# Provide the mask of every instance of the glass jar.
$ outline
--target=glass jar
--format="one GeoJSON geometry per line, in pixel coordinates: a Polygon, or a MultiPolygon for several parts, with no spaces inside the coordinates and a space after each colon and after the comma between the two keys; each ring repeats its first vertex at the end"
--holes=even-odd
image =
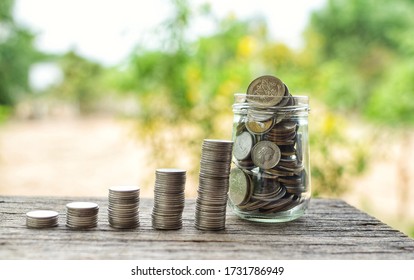
{"type": "Polygon", "coordinates": [[[311,193],[308,127],[309,99],[305,96],[286,96],[276,105],[266,103],[267,96],[251,96],[244,94],[235,94],[235,102],[233,106],[234,117],[232,138],[234,142],[232,167],[230,175],[229,195],[228,204],[235,214],[244,219],[255,221],[273,223],[291,221],[303,215],[309,204],[311,193]]]}

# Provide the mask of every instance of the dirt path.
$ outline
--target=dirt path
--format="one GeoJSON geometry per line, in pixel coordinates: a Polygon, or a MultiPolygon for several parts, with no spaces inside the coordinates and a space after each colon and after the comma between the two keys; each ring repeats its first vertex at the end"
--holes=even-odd
{"type": "Polygon", "coordinates": [[[392,226],[401,230],[407,234],[414,236],[414,197],[414,161],[410,160],[414,154],[414,135],[412,132],[407,139],[394,138],[381,144],[376,147],[378,152],[372,157],[368,170],[359,178],[354,179],[352,183],[352,187],[342,198],[352,205],[367,212],[373,216],[392,226]]]}
{"type": "MultiPolygon", "coordinates": [[[[131,137],[132,127],[130,123],[112,118],[89,118],[87,119],[54,119],[30,121],[12,121],[0,127],[0,193],[4,195],[47,195],[80,196],[106,196],[108,187],[112,185],[123,184],[141,185],[145,176],[151,176],[145,166],[145,159],[148,155],[144,149],[131,137]]],[[[151,187],[143,187],[142,195],[150,196],[151,187]]]]}

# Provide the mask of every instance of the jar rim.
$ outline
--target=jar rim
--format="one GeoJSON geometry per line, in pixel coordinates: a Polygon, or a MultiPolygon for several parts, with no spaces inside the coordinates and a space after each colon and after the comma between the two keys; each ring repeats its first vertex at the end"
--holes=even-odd
{"type": "MultiPolygon", "coordinates": [[[[237,97],[266,97],[268,96],[262,95],[249,95],[245,93],[234,93],[234,97],[236,98],[237,97]]],[[[292,95],[290,96],[284,96],[281,98],[290,98],[301,99],[305,99],[309,100],[309,96],[305,95],[292,95]]]]}
{"type": "Polygon", "coordinates": [[[250,101],[256,99],[259,100],[264,100],[269,99],[269,96],[259,95],[248,95],[244,93],[234,93],[234,99],[233,110],[237,110],[247,108],[254,108],[259,110],[272,111],[289,111],[293,110],[298,111],[306,110],[304,111],[310,111],[309,104],[309,97],[304,95],[293,95],[280,97],[280,101],[275,105],[267,104],[262,102],[258,102],[250,101]],[[288,105],[280,105],[281,103],[285,104],[287,103],[282,101],[286,99],[291,99],[295,100],[294,104],[288,105]],[[251,98],[249,102],[249,97],[251,98]]]}

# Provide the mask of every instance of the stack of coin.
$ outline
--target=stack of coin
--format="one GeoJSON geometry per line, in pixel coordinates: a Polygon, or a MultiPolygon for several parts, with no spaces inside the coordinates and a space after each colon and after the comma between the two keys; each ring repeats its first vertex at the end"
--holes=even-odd
{"type": "Polygon", "coordinates": [[[123,229],[132,228],[136,228],[139,224],[139,208],[140,188],[136,186],[114,186],[109,188],[108,205],[108,220],[111,227],[123,229]]]}
{"type": "Polygon", "coordinates": [[[185,202],[185,196],[186,170],[178,169],[171,169],[168,168],[164,169],[157,169],[155,175],[156,174],[154,192],[154,203],[152,215],[152,225],[153,229],[170,230],[180,229],[182,226],[182,214],[185,202]]]}
{"type": "Polygon", "coordinates": [[[36,211],[31,211],[27,213],[26,214],[26,223],[27,227],[34,228],[45,228],[54,227],[58,225],[58,212],[49,210],[34,210],[36,211]]]}
{"type": "Polygon", "coordinates": [[[200,165],[199,182],[198,194],[196,202],[195,219],[195,227],[201,230],[221,230],[225,228],[226,207],[227,203],[229,183],[230,166],[231,162],[233,142],[225,140],[215,140],[207,139],[203,141],[200,165]]]}
{"type": "Polygon", "coordinates": [[[303,193],[307,192],[309,184],[308,177],[303,161],[303,148],[304,138],[300,129],[302,125],[298,120],[297,113],[302,108],[297,105],[295,99],[290,93],[288,88],[279,78],[271,76],[261,76],[251,82],[247,90],[246,99],[247,108],[235,126],[233,160],[237,167],[232,170],[230,177],[230,201],[240,210],[245,212],[272,213],[288,210],[303,202],[303,193]]]}
{"type": "Polygon", "coordinates": [[[67,214],[66,221],[66,225],[71,228],[76,229],[83,229],[97,227],[99,207],[98,204],[91,202],[72,202],[67,204],[66,205],[67,214]]]}

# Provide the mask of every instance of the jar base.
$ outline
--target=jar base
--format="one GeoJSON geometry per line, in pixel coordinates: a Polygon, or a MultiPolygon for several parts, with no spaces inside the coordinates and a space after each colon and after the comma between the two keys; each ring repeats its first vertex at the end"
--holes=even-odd
{"type": "Polygon", "coordinates": [[[309,200],[308,200],[289,210],[268,214],[258,213],[256,214],[252,212],[246,212],[239,209],[235,206],[230,203],[229,205],[235,215],[242,219],[255,222],[268,223],[280,223],[292,221],[297,219],[304,215],[307,209],[309,204],[309,200]]]}

